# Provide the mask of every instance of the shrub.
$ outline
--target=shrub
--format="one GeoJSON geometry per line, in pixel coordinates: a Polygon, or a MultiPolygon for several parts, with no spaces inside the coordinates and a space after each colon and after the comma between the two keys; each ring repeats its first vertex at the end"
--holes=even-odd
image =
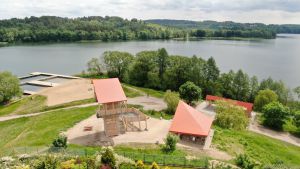
{"type": "Polygon", "coordinates": [[[139,160],[136,162],[136,169],[145,169],[145,165],[144,165],[143,161],[139,160]]]}
{"type": "Polygon", "coordinates": [[[153,162],[150,168],[151,169],[159,169],[159,167],[157,163],[155,162],[153,162]]]}
{"type": "Polygon", "coordinates": [[[179,95],[177,93],[173,92],[172,93],[169,89],[165,94],[164,96],[164,100],[167,104],[167,108],[166,112],[170,114],[174,114],[175,111],[179,101],[179,95]]]}
{"type": "Polygon", "coordinates": [[[198,101],[201,97],[202,90],[196,85],[192,82],[189,81],[180,86],[179,90],[180,98],[181,98],[187,102],[189,104],[190,104],[194,101],[198,101]]]}
{"type": "Polygon", "coordinates": [[[103,152],[101,154],[101,163],[109,166],[112,168],[116,168],[116,160],[112,149],[110,148],[105,148],[103,152]]]}
{"type": "Polygon", "coordinates": [[[177,135],[171,134],[169,133],[164,141],[165,141],[165,145],[163,147],[163,151],[167,153],[171,153],[175,151],[176,149],[176,145],[179,139],[177,135]]]}
{"type": "Polygon", "coordinates": [[[52,143],[53,147],[58,148],[67,148],[67,137],[64,135],[60,135],[55,139],[54,140],[52,143]]]}
{"type": "Polygon", "coordinates": [[[253,163],[253,160],[249,158],[249,156],[245,154],[241,154],[237,156],[235,160],[236,165],[244,169],[253,169],[256,165],[254,161],[253,163]]]}
{"type": "Polygon", "coordinates": [[[122,163],[119,165],[119,169],[131,169],[135,168],[135,165],[130,163],[122,163]]]}
{"type": "Polygon", "coordinates": [[[19,79],[15,76],[13,75],[9,72],[0,72],[0,103],[5,103],[12,99],[13,97],[20,96],[22,93],[22,91],[19,85],[19,79]]]}
{"type": "Polygon", "coordinates": [[[281,130],[283,125],[289,114],[289,112],[288,108],[282,105],[281,103],[277,102],[272,102],[263,107],[263,111],[262,109],[264,119],[263,124],[266,126],[270,127],[274,129],[277,129],[281,130]]]}
{"type": "Polygon", "coordinates": [[[71,169],[75,167],[75,160],[73,159],[63,162],[62,161],[60,165],[61,169],[71,169]]]}
{"type": "Polygon", "coordinates": [[[231,103],[227,101],[217,101],[216,104],[216,118],[215,123],[219,126],[223,128],[239,130],[242,130],[246,128],[249,122],[249,120],[247,116],[246,115],[245,111],[242,107],[236,106],[231,103]]]}

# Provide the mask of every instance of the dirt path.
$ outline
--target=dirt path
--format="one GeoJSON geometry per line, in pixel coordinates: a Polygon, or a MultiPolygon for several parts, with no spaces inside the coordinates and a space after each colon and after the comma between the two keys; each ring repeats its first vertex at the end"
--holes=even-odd
{"type": "Polygon", "coordinates": [[[72,106],[64,108],[57,109],[41,112],[34,113],[21,115],[12,115],[8,116],[0,117],[0,122],[14,119],[26,117],[30,117],[39,115],[50,112],[60,110],[62,110],[74,108],[87,107],[95,105],[97,105],[97,103],[91,103],[87,104],[81,105],[72,106]]]}
{"type": "Polygon", "coordinates": [[[257,114],[253,112],[252,114],[251,122],[249,126],[249,130],[254,132],[257,133],[270,137],[276,139],[298,146],[300,146],[300,138],[298,138],[286,132],[280,132],[269,129],[263,126],[258,124],[255,119],[256,115],[257,114]]]}
{"type": "Polygon", "coordinates": [[[127,103],[129,104],[142,105],[145,110],[154,110],[159,111],[163,109],[167,108],[167,106],[163,99],[158,98],[149,96],[140,96],[138,97],[132,98],[128,98],[127,103]]]}

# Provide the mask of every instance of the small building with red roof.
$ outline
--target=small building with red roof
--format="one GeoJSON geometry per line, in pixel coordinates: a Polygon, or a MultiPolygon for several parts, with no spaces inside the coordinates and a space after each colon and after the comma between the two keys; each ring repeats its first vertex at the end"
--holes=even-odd
{"type": "Polygon", "coordinates": [[[250,118],[251,116],[251,114],[253,110],[253,104],[251,103],[235,100],[225,98],[217,96],[209,95],[206,96],[206,101],[213,102],[211,101],[223,100],[228,101],[236,105],[244,108],[247,116],[250,118]]]}
{"type": "Polygon", "coordinates": [[[203,145],[204,147],[208,147],[211,143],[213,132],[211,128],[214,118],[202,112],[198,111],[194,108],[182,101],[179,101],[175,114],[170,127],[169,132],[176,134],[180,137],[180,139],[184,141],[188,141],[203,145]]]}

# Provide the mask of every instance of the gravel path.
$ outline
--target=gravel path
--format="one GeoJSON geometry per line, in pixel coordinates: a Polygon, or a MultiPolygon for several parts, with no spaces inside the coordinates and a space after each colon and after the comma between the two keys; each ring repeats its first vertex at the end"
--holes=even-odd
{"type": "Polygon", "coordinates": [[[258,124],[255,119],[256,115],[256,113],[254,112],[252,112],[252,116],[251,121],[249,126],[249,130],[254,132],[257,133],[270,137],[276,139],[298,146],[300,146],[300,138],[298,138],[286,132],[280,132],[269,129],[263,126],[258,124]]]}

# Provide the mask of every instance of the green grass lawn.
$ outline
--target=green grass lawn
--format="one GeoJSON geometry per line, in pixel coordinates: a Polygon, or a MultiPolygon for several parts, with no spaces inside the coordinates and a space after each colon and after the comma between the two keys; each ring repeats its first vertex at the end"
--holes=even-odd
{"type": "Polygon", "coordinates": [[[3,116],[11,114],[25,114],[38,112],[46,107],[46,102],[47,98],[45,96],[37,95],[32,95],[11,103],[7,105],[0,105],[0,116],[3,116]]]}
{"type": "Polygon", "coordinates": [[[123,84],[122,83],[122,87],[126,96],[127,97],[132,98],[140,96],[142,96],[142,93],[136,90],[134,90],[127,86],[123,84]]]}
{"type": "Polygon", "coordinates": [[[142,92],[146,94],[146,95],[148,94],[150,96],[159,98],[163,98],[165,93],[164,91],[161,91],[147,88],[134,86],[128,84],[124,84],[122,85],[126,87],[127,86],[133,88],[142,92]]]}
{"type": "Polygon", "coordinates": [[[85,104],[92,103],[96,102],[96,99],[94,98],[87,99],[70,102],[53,106],[46,106],[46,103],[47,99],[45,96],[37,95],[31,95],[33,96],[28,96],[21,99],[15,102],[13,102],[7,105],[0,105],[0,116],[4,116],[16,114],[18,115],[25,114],[34,113],[51,110],[60,109],[62,108],[85,104]]]}
{"type": "Polygon", "coordinates": [[[87,118],[92,115],[95,114],[96,106],[81,108],[76,108],[65,110],[59,110],[36,116],[16,119],[2,122],[0,122],[0,152],[13,148],[27,146],[42,146],[51,145],[53,139],[57,137],[60,132],[65,130],[71,127],[76,123],[82,120],[87,118]]]}
{"type": "Polygon", "coordinates": [[[213,140],[213,144],[217,146],[218,149],[223,150],[227,152],[232,155],[244,153],[248,154],[252,158],[261,163],[265,164],[279,162],[283,162],[284,164],[291,165],[300,166],[300,147],[295,146],[275,139],[248,131],[237,131],[222,129],[215,126],[215,132],[213,140]]]}

